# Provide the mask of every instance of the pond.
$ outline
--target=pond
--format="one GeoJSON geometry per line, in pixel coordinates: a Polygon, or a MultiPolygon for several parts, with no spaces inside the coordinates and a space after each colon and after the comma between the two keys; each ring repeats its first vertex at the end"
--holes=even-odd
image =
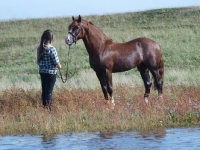
{"type": "Polygon", "coordinates": [[[179,149],[184,150],[200,150],[200,128],[172,128],[170,129],[159,129],[154,131],[148,132],[135,132],[137,131],[125,132],[122,131],[118,132],[103,132],[105,133],[100,132],[88,133],[84,132],[80,133],[67,133],[58,135],[44,136],[33,136],[29,135],[11,136],[0,136],[0,150],[16,150],[27,149],[25,150],[34,149],[38,149],[43,150],[47,149],[56,150],[68,149],[73,150],[92,150],[97,149],[104,150],[102,149],[117,150],[125,149],[134,150],[165,150],[175,150],[179,149]]]}

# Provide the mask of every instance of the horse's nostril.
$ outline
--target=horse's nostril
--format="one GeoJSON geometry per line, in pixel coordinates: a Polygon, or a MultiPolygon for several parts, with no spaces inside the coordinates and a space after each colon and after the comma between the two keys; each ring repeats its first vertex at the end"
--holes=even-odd
{"type": "Polygon", "coordinates": [[[70,41],[69,40],[67,37],[65,40],[66,43],[70,41]]]}
{"type": "Polygon", "coordinates": [[[67,36],[65,39],[65,43],[69,45],[70,44],[70,40],[67,36]]]}

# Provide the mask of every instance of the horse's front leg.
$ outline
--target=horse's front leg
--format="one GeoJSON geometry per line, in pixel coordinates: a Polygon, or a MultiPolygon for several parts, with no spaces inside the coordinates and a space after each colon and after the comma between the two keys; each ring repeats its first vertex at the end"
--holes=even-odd
{"type": "Polygon", "coordinates": [[[111,71],[107,69],[106,70],[106,81],[108,92],[111,98],[111,103],[114,107],[115,105],[114,98],[113,97],[113,93],[112,80],[112,71],[111,71]]]}
{"type": "Polygon", "coordinates": [[[102,70],[98,72],[96,72],[96,74],[100,82],[104,96],[107,101],[108,99],[108,104],[110,104],[112,109],[113,108],[114,108],[115,105],[114,100],[112,94],[113,93],[112,86],[112,73],[106,70],[102,70]],[[111,101],[109,101],[108,94],[108,92],[111,98],[111,101]]]}
{"type": "Polygon", "coordinates": [[[107,93],[107,87],[106,80],[102,72],[96,72],[96,74],[99,80],[102,90],[102,91],[104,95],[104,97],[107,101],[108,99],[108,93],[107,95],[108,91],[107,93]]]}

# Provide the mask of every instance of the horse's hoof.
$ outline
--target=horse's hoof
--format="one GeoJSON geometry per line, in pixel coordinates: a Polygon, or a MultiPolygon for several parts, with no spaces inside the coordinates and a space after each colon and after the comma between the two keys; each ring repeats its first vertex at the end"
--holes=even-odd
{"type": "Polygon", "coordinates": [[[159,95],[158,98],[158,100],[163,100],[163,96],[161,95],[159,95]]]}
{"type": "Polygon", "coordinates": [[[108,100],[108,104],[111,109],[114,109],[115,105],[115,103],[113,99],[112,100],[108,100]]]}
{"type": "Polygon", "coordinates": [[[114,98],[113,100],[112,98],[111,103],[114,107],[115,105],[114,98]]]}
{"type": "Polygon", "coordinates": [[[145,103],[148,103],[148,99],[149,98],[145,97],[144,98],[145,103]]]}

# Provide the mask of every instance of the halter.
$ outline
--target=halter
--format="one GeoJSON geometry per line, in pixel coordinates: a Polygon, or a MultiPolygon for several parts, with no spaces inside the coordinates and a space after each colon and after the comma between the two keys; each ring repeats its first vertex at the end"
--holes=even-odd
{"type": "MultiPolygon", "coordinates": [[[[66,71],[66,75],[65,73],[66,78],[64,79],[62,76],[62,74],[59,68],[59,71],[60,77],[63,83],[64,83],[69,79],[74,76],[77,71],[76,72],[76,67],[75,69],[75,70],[72,75],[73,76],[68,77],[69,70],[68,69],[68,62],[65,64],[67,64],[66,69],[67,67],[66,71]]],[[[69,31],[69,32],[67,33],[72,35],[73,44],[74,42],[76,45],[77,37],[80,33],[82,29],[82,27],[80,26],[77,27],[79,28],[74,31],[78,30],[76,34],[74,34],[74,33],[69,31]]],[[[70,55],[70,46],[69,44],[68,59],[70,55]]],[[[76,64],[74,65],[76,66],[76,64]]]]}
{"type": "Polygon", "coordinates": [[[81,26],[78,26],[78,29],[75,29],[79,31],[78,32],[77,34],[72,34],[74,33],[69,31],[68,34],[72,35],[73,43],[75,43],[76,45],[77,37],[80,33],[82,29],[81,26]]]}

